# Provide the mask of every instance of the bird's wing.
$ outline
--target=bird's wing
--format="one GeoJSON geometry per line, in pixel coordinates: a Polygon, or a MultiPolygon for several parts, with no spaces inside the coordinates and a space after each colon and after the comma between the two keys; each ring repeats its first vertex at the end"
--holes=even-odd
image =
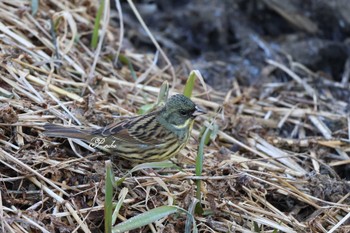
{"type": "Polygon", "coordinates": [[[105,137],[112,136],[116,142],[122,143],[139,144],[152,145],[161,144],[166,141],[166,137],[169,131],[162,126],[156,119],[156,114],[150,114],[142,116],[134,117],[123,121],[111,124],[94,132],[95,135],[100,135],[105,137]]]}

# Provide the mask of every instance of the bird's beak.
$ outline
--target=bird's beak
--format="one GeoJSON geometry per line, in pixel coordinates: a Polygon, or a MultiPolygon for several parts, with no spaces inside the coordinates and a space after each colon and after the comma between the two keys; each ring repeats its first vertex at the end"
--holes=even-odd
{"type": "Polygon", "coordinates": [[[202,108],[201,110],[197,105],[195,108],[195,112],[191,115],[194,117],[201,115],[206,114],[206,110],[205,112],[202,108]]]}

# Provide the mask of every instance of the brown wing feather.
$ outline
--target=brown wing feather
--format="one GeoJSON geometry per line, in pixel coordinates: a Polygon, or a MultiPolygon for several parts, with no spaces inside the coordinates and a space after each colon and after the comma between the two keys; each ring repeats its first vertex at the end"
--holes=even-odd
{"type": "Polygon", "coordinates": [[[120,142],[134,144],[139,144],[154,145],[163,143],[167,140],[167,136],[171,133],[166,129],[157,121],[156,117],[159,112],[154,112],[149,114],[128,119],[121,122],[114,123],[93,132],[93,134],[107,137],[112,135],[116,142],[120,142]]]}

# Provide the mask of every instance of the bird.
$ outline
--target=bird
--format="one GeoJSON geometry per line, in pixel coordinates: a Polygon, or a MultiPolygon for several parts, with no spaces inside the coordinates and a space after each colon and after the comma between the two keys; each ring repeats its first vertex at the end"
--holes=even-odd
{"type": "Polygon", "coordinates": [[[170,97],[166,102],[164,106],[147,114],[131,117],[127,117],[121,121],[97,129],[89,130],[85,130],[48,123],[44,125],[44,134],[49,137],[56,137],[80,139],[89,143],[89,146],[103,148],[127,160],[138,163],[163,161],[169,159],[177,154],[188,142],[195,118],[198,116],[206,113],[203,109],[199,108],[194,102],[187,97],[181,94],[177,94],[170,97]]]}

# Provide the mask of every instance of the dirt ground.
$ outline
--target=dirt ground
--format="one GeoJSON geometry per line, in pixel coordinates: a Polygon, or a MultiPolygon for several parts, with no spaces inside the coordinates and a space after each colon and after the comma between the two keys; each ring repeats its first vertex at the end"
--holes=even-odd
{"type": "MultiPolygon", "coordinates": [[[[232,80],[236,79],[242,84],[251,85],[265,82],[271,80],[262,80],[262,71],[266,64],[265,59],[285,60],[289,56],[318,74],[322,78],[341,81],[347,69],[345,65],[348,58],[349,48],[350,18],[347,13],[350,7],[346,0],[325,1],[327,0],[289,1],[264,0],[260,1],[252,0],[204,1],[200,0],[186,1],[163,1],[147,1],[137,4],[138,9],[149,28],[164,48],[174,64],[181,66],[189,59],[193,68],[200,70],[208,83],[218,90],[230,87],[232,80]]],[[[126,19],[126,34],[131,43],[138,49],[143,49],[148,52],[154,50],[152,43],[146,36],[142,28],[136,21],[135,17],[125,2],[124,4],[126,19]]],[[[276,80],[283,80],[284,76],[276,75],[276,80]]]]}

